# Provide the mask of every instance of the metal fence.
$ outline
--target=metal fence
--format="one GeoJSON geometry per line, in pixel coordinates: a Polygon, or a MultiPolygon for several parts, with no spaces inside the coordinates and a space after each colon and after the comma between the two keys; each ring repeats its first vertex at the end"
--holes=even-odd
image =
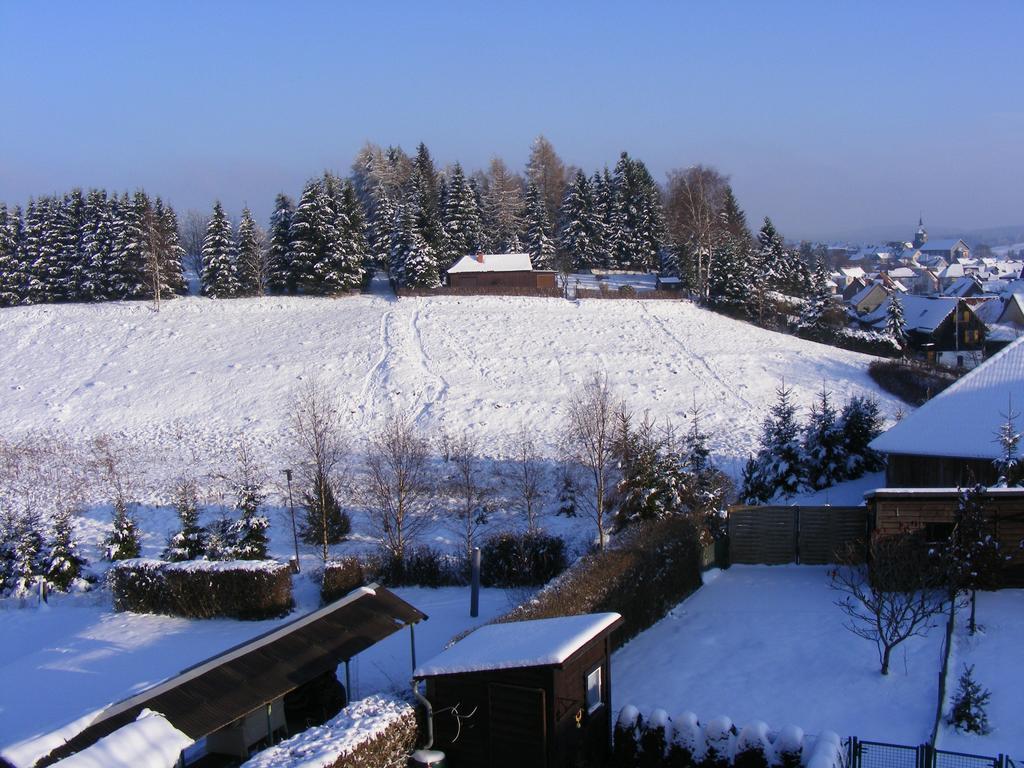
{"type": "Polygon", "coordinates": [[[856,738],[851,738],[848,743],[848,768],[1016,768],[1015,762],[1006,755],[986,756],[955,752],[937,749],[927,744],[911,746],[861,740],[856,738]]]}

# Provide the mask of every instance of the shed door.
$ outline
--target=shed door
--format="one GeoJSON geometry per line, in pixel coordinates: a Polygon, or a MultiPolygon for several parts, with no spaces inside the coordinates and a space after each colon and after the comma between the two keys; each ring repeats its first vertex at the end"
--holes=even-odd
{"type": "Polygon", "coordinates": [[[488,690],[491,767],[498,768],[529,766],[539,768],[547,768],[546,720],[545,694],[543,689],[523,687],[491,683],[488,690]]]}

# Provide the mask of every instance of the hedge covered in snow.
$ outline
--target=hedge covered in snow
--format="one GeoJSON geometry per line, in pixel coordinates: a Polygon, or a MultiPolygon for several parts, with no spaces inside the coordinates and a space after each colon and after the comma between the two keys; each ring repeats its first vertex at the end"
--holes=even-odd
{"type": "Polygon", "coordinates": [[[624,625],[613,636],[613,644],[621,645],[665,616],[669,610],[701,586],[702,550],[698,526],[687,517],[671,516],[661,519],[637,523],[624,531],[606,549],[586,555],[542,590],[532,599],[499,618],[498,622],[530,620],[591,613],[616,612],[624,617],[624,625]]]}
{"type": "Polygon", "coordinates": [[[259,753],[243,764],[242,768],[385,768],[389,766],[405,764],[405,758],[414,748],[418,732],[416,713],[411,705],[398,699],[381,695],[374,696],[352,703],[325,724],[311,728],[259,753]]]}
{"type": "Polygon", "coordinates": [[[327,562],[324,567],[321,588],[321,600],[325,605],[343,597],[355,589],[367,583],[367,575],[362,562],[359,558],[350,556],[327,562]]]}
{"type": "Polygon", "coordinates": [[[283,615],[293,608],[291,573],[287,564],[271,560],[212,561],[200,560],[174,562],[137,558],[115,562],[108,574],[115,610],[142,613],[158,613],[193,618],[227,617],[241,619],[263,619],[283,615]]]}
{"type": "Polygon", "coordinates": [[[718,717],[702,724],[693,712],[685,712],[673,718],[665,710],[655,709],[645,717],[635,707],[628,705],[620,711],[614,730],[613,767],[621,768],[845,768],[846,757],[839,736],[829,730],[817,736],[808,736],[798,727],[788,726],[778,731],[771,731],[766,723],[757,720],[739,728],[727,717],[718,717]]]}

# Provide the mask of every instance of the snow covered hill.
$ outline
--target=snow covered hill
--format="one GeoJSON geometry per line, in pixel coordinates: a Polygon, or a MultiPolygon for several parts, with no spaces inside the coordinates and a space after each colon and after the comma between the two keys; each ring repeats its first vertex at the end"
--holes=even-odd
{"type": "Polygon", "coordinates": [[[606,371],[615,390],[636,411],[682,423],[694,402],[703,409],[702,427],[712,434],[712,448],[726,470],[738,476],[743,459],[756,447],[759,425],[783,378],[805,408],[824,384],[841,400],[853,394],[875,394],[890,418],[899,404],[876,388],[865,372],[869,357],[763,330],[711,313],[686,302],[592,301],[502,297],[439,297],[395,299],[381,294],[336,299],[282,298],[223,300],[188,298],[166,303],[158,314],[146,303],[24,307],[0,310],[0,421],[8,437],[49,429],[78,441],[109,432],[135,442],[138,457],[158,476],[174,477],[188,460],[216,467],[243,433],[270,467],[283,466],[288,450],[285,434],[291,393],[302,377],[317,376],[336,391],[355,449],[390,408],[411,408],[424,429],[472,430],[483,438],[489,456],[505,455],[509,435],[522,423],[534,431],[550,454],[556,449],[565,400],[594,370],[606,371]]]}

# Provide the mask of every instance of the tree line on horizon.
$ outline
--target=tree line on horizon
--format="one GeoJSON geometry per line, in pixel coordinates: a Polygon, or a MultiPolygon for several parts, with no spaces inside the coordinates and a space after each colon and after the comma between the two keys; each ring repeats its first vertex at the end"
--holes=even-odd
{"type": "Polygon", "coordinates": [[[440,285],[445,271],[463,255],[479,252],[528,252],[535,269],[555,269],[564,275],[589,268],[651,272],[680,277],[695,298],[708,305],[762,322],[772,293],[811,299],[826,277],[786,244],[768,217],[754,237],[725,174],[702,165],[670,171],[665,185],[658,185],[643,162],[623,152],[614,166],[589,173],[566,165],[543,135],[534,141],[524,174],[515,173],[497,156],[487,168],[467,175],[458,162],[440,170],[424,143],[411,156],[399,148],[366,144],[358,153],[347,178],[328,172],[307,182],[297,202],[280,192],[265,231],[245,208],[236,227],[218,200],[209,216],[190,211],[181,225],[173,208],[141,191],[118,196],[99,189],[35,198],[23,208],[0,205],[0,306],[56,302],[164,298],[186,292],[185,273],[196,273],[204,295],[217,298],[274,294],[337,295],[362,288],[376,269],[385,270],[395,288],[432,288],[440,285]]]}

